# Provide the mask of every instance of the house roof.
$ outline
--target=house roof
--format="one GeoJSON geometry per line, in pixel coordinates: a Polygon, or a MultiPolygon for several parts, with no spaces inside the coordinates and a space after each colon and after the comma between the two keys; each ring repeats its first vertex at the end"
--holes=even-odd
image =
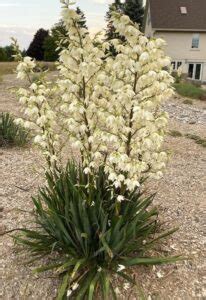
{"type": "Polygon", "coordinates": [[[188,30],[195,29],[199,30],[206,31],[206,0],[148,0],[150,5],[151,17],[152,27],[160,29],[174,29],[178,30],[183,29],[188,30]],[[185,9],[181,9],[181,7],[186,8],[186,13],[180,13],[185,11],[185,9]]]}

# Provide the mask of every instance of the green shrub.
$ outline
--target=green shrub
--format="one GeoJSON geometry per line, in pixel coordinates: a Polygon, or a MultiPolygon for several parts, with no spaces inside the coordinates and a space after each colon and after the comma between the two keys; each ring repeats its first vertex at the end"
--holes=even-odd
{"type": "Polygon", "coordinates": [[[202,138],[194,134],[186,134],[185,136],[190,139],[194,140],[196,143],[197,144],[201,145],[202,147],[206,147],[206,139],[204,138],[202,138]]]}
{"type": "Polygon", "coordinates": [[[181,81],[181,76],[178,76],[177,71],[173,71],[172,74],[173,77],[175,81],[175,83],[180,83],[181,81]]]}
{"type": "Polygon", "coordinates": [[[150,208],[154,196],[146,197],[137,189],[132,192],[124,192],[125,201],[117,202],[117,196],[120,192],[112,187],[102,167],[93,178],[90,174],[88,185],[88,175],[84,174],[82,167],[76,167],[74,163],[69,163],[65,171],[51,175],[47,172],[47,179],[48,185],[40,189],[38,197],[33,198],[35,208],[37,229],[32,230],[28,229],[21,230],[21,234],[14,239],[26,247],[36,261],[43,256],[49,256],[52,263],[37,267],[36,272],[51,270],[62,278],[62,283],[58,291],[57,299],[66,299],[66,294],[72,293],[75,299],[97,299],[96,296],[101,294],[101,299],[115,299],[115,290],[112,276],[117,275],[135,285],[133,278],[127,272],[128,267],[136,265],[149,265],[167,263],[176,261],[180,257],[149,257],[148,252],[158,240],[165,237],[174,232],[174,230],[157,235],[156,233],[159,228],[157,220],[158,212],[156,208],[150,208]]]}
{"type": "Polygon", "coordinates": [[[205,96],[206,98],[206,91],[201,88],[196,86],[191,83],[175,83],[174,86],[176,90],[181,96],[186,97],[197,99],[200,99],[205,96]]]}
{"type": "Polygon", "coordinates": [[[188,139],[189,138],[193,140],[198,141],[199,140],[199,136],[198,136],[194,134],[187,134],[185,135],[188,139]]]}
{"type": "Polygon", "coordinates": [[[8,144],[12,145],[23,146],[28,142],[28,131],[25,130],[22,126],[15,124],[14,119],[9,113],[1,113],[0,116],[0,145],[8,144]]]}
{"type": "Polygon", "coordinates": [[[186,99],[182,102],[184,103],[182,104],[193,105],[193,101],[190,99],[186,99]]]}
{"type": "Polygon", "coordinates": [[[182,133],[176,130],[171,130],[170,132],[169,130],[169,135],[175,137],[182,137],[183,136],[182,133]]]}

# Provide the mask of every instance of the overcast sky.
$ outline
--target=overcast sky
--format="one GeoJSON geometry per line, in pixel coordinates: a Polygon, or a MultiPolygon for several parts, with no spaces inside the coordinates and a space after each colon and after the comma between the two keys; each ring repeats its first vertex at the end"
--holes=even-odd
{"type": "MultiPolygon", "coordinates": [[[[61,5],[59,0],[0,0],[0,46],[10,44],[10,37],[14,37],[17,38],[19,43],[22,48],[27,48],[36,30],[42,27],[48,29],[59,20],[60,16],[60,11],[61,5]]],[[[105,26],[104,18],[108,7],[108,4],[113,1],[107,0],[77,0],[77,5],[84,11],[87,18],[87,23],[91,32],[97,31],[105,26]]]]}
{"type": "MultiPolygon", "coordinates": [[[[21,48],[27,48],[33,37],[33,36],[37,29],[41,28],[50,29],[60,18],[60,11],[61,5],[59,0],[0,0],[0,46],[4,46],[10,44],[10,38],[13,37],[17,38],[21,48]]],[[[76,2],[79,7],[83,10],[86,16],[87,20],[87,24],[91,32],[96,32],[105,27],[105,15],[108,8],[108,4],[113,2],[113,0],[77,0],[76,2]]]]}

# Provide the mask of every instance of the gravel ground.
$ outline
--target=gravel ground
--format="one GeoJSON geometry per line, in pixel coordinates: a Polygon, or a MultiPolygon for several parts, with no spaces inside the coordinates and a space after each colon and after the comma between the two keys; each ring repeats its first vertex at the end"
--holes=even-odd
{"type": "Polygon", "coordinates": [[[164,106],[164,108],[169,114],[171,119],[176,120],[182,123],[187,123],[192,125],[195,124],[206,124],[206,103],[202,101],[196,101],[196,105],[192,105],[184,104],[182,100],[179,96],[176,96],[171,103],[169,100],[164,106]]]}
{"type": "MultiPolygon", "coordinates": [[[[203,214],[206,197],[206,149],[191,140],[184,137],[176,137],[167,136],[164,146],[171,152],[171,158],[165,176],[161,181],[151,183],[150,191],[158,191],[155,201],[160,209],[160,215],[165,227],[170,228],[179,225],[179,229],[163,246],[163,250],[171,255],[182,254],[192,258],[188,261],[176,264],[152,268],[140,268],[134,269],[134,274],[138,281],[143,287],[148,300],[155,299],[173,299],[177,300],[206,299],[206,288],[204,284],[204,219],[203,214]]],[[[29,147],[24,149],[14,148],[0,148],[0,233],[20,226],[31,218],[29,213],[32,209],[31,195],[35,194],[39,185],[43,183],[42,173],[40,166],[41,159],[35,149],[29,147]]],[[[1,280],[0,299],[6,300],[15,299],[25,300],[30,299],[41,300],[54,299],[56,293],[57,281],[48,275],[34,276],[31,267],[23,265],[27,258],[23,256],[19,256],[14,250],[12,239],[7,235],[2,235],[0,239],[0,258],[1,262],[0,275],[1,280]]],[[[178,97],[165,104],[165,108],[171,116],[170,125],[170,130],[177,130],[183,133],[193,133],[205,138],[206,110],[206,103],[196,101],[193,106],[182,104],[183,99],[178,97]]],[[[8,75],[0,86],[0,111],[10,111],[18,116],[19,108],[15,96],[11,94],[11,88],[19,84],[12,75],[8,75]]],[[[135,290],[127,290],[124,299],[140,299],[135,290]]]]}

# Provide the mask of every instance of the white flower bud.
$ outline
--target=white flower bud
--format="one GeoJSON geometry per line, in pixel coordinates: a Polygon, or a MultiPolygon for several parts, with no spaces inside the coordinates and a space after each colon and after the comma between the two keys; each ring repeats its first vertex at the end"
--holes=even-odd
{"type": "Polygon", "coordinates": [[[36,144],[40,144],[43,140],[42,136],[38,135],[34,138],[34,143],[36,144]]]}
{"type": "Polygon", "coordinates": [[[117,202],[118,202],[122,203],[120,202],[124,201],[124,196],[119,195],[117,198],[117,202]]]}
{"type": "Polygon", "coordinates": [[[84,169],[84,172],[87,176],[87,174],[91,174],[91,169],[87,167],[84,169]]]}

